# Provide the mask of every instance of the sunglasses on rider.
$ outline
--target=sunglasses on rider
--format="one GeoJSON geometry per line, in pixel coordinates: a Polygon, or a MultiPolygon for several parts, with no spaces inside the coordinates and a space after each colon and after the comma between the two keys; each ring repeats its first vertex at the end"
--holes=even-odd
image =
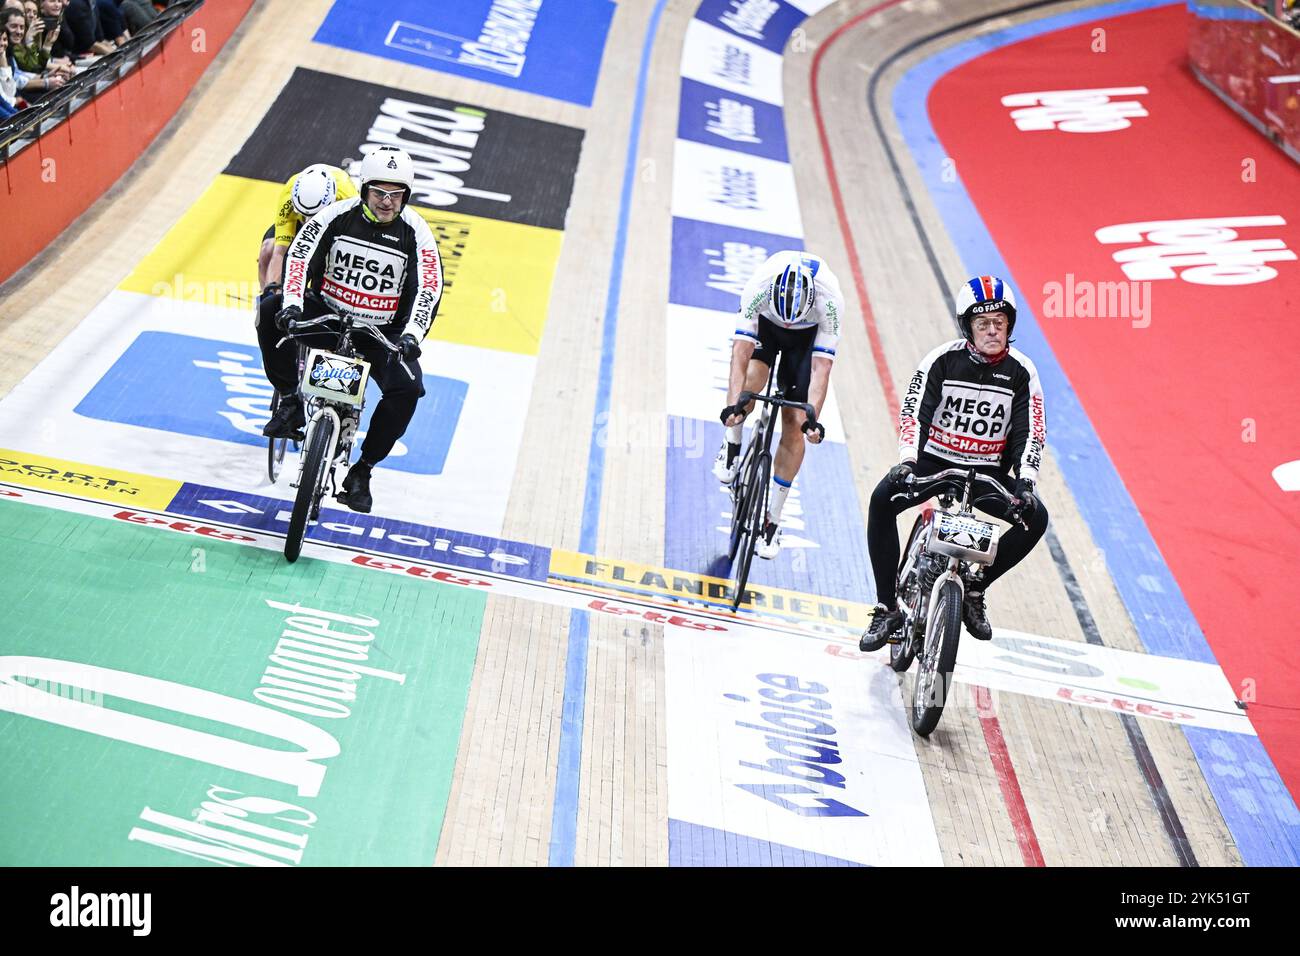
{"type": "Polygon", "coordinates": [[[374,186],[370,186],[369,190],[372,197],[376,202],[381,202],[385,200],[390,200],[396,202],[400,202],[406,191],[403,187],[396,190],[385,190],[374,186]]]}

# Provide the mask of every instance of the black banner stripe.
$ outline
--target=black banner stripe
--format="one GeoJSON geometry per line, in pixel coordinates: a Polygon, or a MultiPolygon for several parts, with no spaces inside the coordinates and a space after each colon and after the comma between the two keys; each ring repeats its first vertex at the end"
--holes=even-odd
{"type": "Polygon", "coordinates": [[[354,173],[368,144],[403,146],[416,160],[417,179],[414,205],[516,223],[563,229],[585,132],[579,129],[309,70],[298,67],[247,142],[225,170],[227,174],[282,183],[310,163],[331,163],[354,173]]]}

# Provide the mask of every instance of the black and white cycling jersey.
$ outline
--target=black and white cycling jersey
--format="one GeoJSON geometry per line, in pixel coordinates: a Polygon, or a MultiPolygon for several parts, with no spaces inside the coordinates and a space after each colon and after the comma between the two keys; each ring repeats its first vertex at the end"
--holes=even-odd
{"type": "Polygon", "coordinates": [[[437,313],[443,287],[442,267],[435,237],[424,219],[408,205],[394,221],[382,224],[371,217],[359,197],[333,203],[305,223],[291,245],[286,262],[283,305],[303,307],[303,297],[308,287],[314,288],[333,311],[371,325],[384,327],[391,338],[410,333],[419,341],[425,337],[437,313]]]}
{"type": "Polygon", "coordinates": [[[899,461],[915,461],[922,453],[964,466],[994,468],[1035,482],[1047,438],[1043,393],[1037,370],[1028,356],[1011,347],[1002,359],[991,363],[972,349],[963,338],[941,345],[926,356],[912,377],[900,406],[899,461]]]}

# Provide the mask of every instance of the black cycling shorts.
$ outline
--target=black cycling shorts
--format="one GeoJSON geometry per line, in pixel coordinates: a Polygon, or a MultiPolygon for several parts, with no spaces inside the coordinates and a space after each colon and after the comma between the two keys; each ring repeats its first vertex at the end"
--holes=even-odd
{"type": "Polygon", "coordinates": [[[263,237],[263,242],[274,238],[276,231],[276,227],[273,223],[265,233],[263,237]]]}
{"type": "Polygon", "coordinates": [[[751,358],[770,366],[780,356],[777,368],[777,385],[784,391],[784,395],[788,400],[804,403],[808,401],[808,393],[814,344],[818,329],[816,325],[801,329],[784,329],[761,317],[758,323],[759,343],[751,358]]]}

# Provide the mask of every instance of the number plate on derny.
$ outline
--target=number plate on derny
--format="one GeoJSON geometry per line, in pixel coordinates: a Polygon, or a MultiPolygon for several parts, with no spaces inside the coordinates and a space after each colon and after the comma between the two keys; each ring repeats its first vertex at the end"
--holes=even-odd
{"type": "Polygon", "coordinates": [[[308,354],[302,389],[303,393],[330,401],[360,406],[363,402],[370,364],[362,359],[346,357],[318,349],[311,349],[308,354]]]}
{"type": "Polygon", "coordinates": [[[942,513],[937,516],[936,536],[938,540],[952,544],[961,548],[986,554],[991,550],[997,537],[997,527],[991,523],[963,516],[942,513]]]}

